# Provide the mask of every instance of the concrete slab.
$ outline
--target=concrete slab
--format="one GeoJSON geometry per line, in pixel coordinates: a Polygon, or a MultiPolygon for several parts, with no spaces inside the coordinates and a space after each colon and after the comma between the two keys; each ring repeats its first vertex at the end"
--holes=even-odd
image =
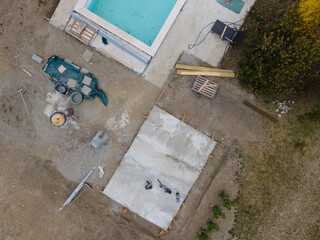
{"type": "Polygon", "coordinates": [[[66,0],[68,1],[61,0],[59,4],[49,22],[51,24],[56,27],[62,31],[64,30],[66,26],[70,19],[70,15],[71,13],[75,7],[78,1],[79,0],[66,0]]]}
{"type": "Polygon", "coordinates": [[[155,106],[142,126],[138,134],[106,188],[102,192],[109,197],[140,216],[163,229],[167,229],[172,220],[179,210],[181,205],[188,193],[200,174],[206,162],[216,145],[215,141],[156,106],[155,106]],[[165,193],[159,186],[157,179],[163,184],[173,191],[171,194],[165,193]],[[153,189],[145,190],[146,180],[152,181],[153,189]],[[181,197],[179,203],[176,202],[176,192],[179,192],[181,197]]]}
{"type": "MultiPolygon", "coordinates": [[[[223,56],[227,41],[223,41],[215,34],[209,33],[205,41],[198,46],[192,49],[188,49],[188,45],[193,43],[202,28],[218,19],[223,22],[233,22],[237,21],[241,25],[247,13],[256,0],[246,0],[242,11],[238,14],[230,10],[213,0],[203,0],[200,5],[198,0],[188,0],[185,4],[156,54],[151,61],[143,75],[145,79],[159,87],[162,87],[168,77],[171,70],[181,53],[183,52],[194,55],[201,60],[215,66],[219,64],[223,56]]],[[[212,27],[213,23],[202,32],[199,39],[202,39],[212,27]]]]}

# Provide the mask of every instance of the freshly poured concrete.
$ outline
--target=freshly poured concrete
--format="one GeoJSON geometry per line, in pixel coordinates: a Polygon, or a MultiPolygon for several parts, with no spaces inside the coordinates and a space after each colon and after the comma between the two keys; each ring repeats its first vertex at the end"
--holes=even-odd
{"type": "Polygon", "coordinates": [[[142,126],[138,134],[103,193],[138,215],[153,223],[163,229],[167,229],[173,218],[177,213],[183,201],[200,174],[206,162],[216,145],[215,141],[159,108],[155,106],[142,126]],[[163,184],[173,191],[171,194],[165,193],[159,186],[157,179],[163,184]],[[152,182],[153,188],[149,190],[145,190],[146,179],[152,182]],[[180,203],[176,203],[176,192],[179,192],[181,196],[180,203]]]}

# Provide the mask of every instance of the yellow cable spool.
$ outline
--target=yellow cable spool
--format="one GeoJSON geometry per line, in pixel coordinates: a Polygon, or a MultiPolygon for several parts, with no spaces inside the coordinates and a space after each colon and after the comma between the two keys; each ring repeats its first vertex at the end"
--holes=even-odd
{"type": "Polygon", "coordinates": [[[65,116],[62,112],[55,112],[51,115],[50,120],[51,124],[55,126],[60,126],[64,125],[66,121],[66,117],[65,116]]]}

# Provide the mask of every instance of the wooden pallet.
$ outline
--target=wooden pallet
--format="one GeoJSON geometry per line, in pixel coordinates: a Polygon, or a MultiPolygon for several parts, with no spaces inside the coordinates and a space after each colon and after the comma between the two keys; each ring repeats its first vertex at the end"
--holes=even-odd
{"type": "Polygon", "coordinates": [[[212,99],[213,99],[216,94],[217,90],[218,90],[219,84],[205,78],[201,76],[196,76],[195,80],[192,87],[192,90],[203,95],[212,99]]]}
{"type": "Polygon", "coordinates": [[[93,29],[88,26],[83,22],[78,21],[80,20],[74,19],[74,21],[71,26],[68,32],[73,36],[82,42],[88,46],[96,35],[96,33],[93,29]]]}

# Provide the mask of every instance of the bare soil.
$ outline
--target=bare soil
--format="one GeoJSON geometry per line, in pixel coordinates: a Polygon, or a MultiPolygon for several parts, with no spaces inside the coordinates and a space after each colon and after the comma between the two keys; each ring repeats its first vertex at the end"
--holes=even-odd
{"type": "MultiPolygon", "coordinates": [[[[194,239],[195,235],[211,216],[211,209],[213,205],[223,206],[217,195],[222,189],[235,198],[239,189],[235,173],[241,168],[239,152],[240,146],[253,146],[248,143],[262,141],[266,134],[264,128],[269,128],[271,124],[242,105],[243,100],[255,101],[254,96],[243,91],[238,85],[236,79],[212,79],[221,85],[214,101],[190,91],[194,78],[177,76],[173,69],[164,88],[165,92],[158,105],[176,117],[182,118],[183,114],[188,115],[185,122],[211,137],[214,132],[215,138],[225,146],[217,147],[190,193],[169,232],[159,237],[160,229],[140,217],[135,218],[133,213],[123,213],[123,207],[102,195],[100,191],[110,179],[125,153],[121,145],[129,147],[143,122],[142,114],[147,115],[162,90],[126,69],[95,52],[92,61],[88,63],[81,59],[81,55],[88,47],[48,24],[45,19],[48,14],[49,3],[39,6],[36,0],[16,0],[10,1],[0,0],[0,7],[0,150],[0,186],[2,190],[0,197],[0,206],[2,210],[0,220],[0,239],[194,239]],[[53,86],[41,71],[42,66],[31,60],[32,53],[36,53],[45,58],[55,55],[73,60],[76,64],[84,66],[97,76],[100,88],[106,92],[110,103],[106,109],[98,99],[91,101],[85,101],[74,108],[80,119],[76,122],[78,128],[69,123],[63,128],[54,128],[49,126],[49,119],[44,113],[47,103],[48,93],[53,93],[53,86]],[[86,192],[62,214],[57,210],[92,166],[105,164],[105,176],[99,180],[97,171],[90,180],[94,190],[86,192]],[[98,129],[106,129],[110,137],[107,144],[91,159],[89,152],[82,151],[98,129]],[[18,91],[21,87],[31,115],[27,115],[18,91]],[[33,76],[27,76],[21,69],[26,68],[33,76]]],[[[227,232],[233,227],[234,211],[226,212],[226,219],[219,221],[220,231],[212,234],[213,239],[227,239],[233,236],[227,232]]],[[[182,54],[178,62],[190,64],[204,64],[192,56],[182,54]]]]}

